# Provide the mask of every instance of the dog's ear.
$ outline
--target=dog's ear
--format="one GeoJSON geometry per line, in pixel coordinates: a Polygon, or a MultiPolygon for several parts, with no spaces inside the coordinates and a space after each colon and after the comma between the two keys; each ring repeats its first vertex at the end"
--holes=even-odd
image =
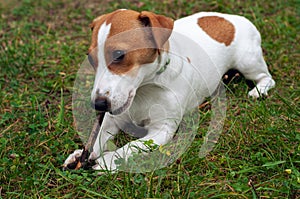
{"type": "Polygon", "coordinates": [[[158,15],[151,12],[145,11],[144,11],[140,13],[139,19],[141,22],[145,27],[151,27],[153,37],[155,41],[156,46],[158,50],[163,48],[163,46],[171,35],[174,23],[173,19],[166,17],[162,15],[158,15]]]}
{"type": "Polygon", "coordinates": [[[101,25],[105,22],[108,16],[108,14],[103,14],[105,15],[102,15],[94,19],[93,21],[89,26],[93,32],[92,33],[91,45],[90,46],[88,50],[88,53],[87,54],[91,53],[91,51],[97,47],[97,41],[98,30],[101,25]],[[97,30],[97,31],[93,31],[96,30],[97,30]]]}
{"type": "Polygon", "coordinates": [[[100,16],[96,18],[95,18],[89,26],[91,28],[92,32],[92,37],[90,46],[87,53],[88,57],[88,59],[91,65],[95,68],[96,68],[98,64],[97,55],[96,57],[97,49],[97,40],[98,30],[101,25],[107,20],[107,14],[105,14],[100,16]]]}
{"type": "Polygon", "coordinates": [[[105,15],[102,15],[94,19],[90,25],[89,23],[89,27],[91,28],[92,32],[93,30],[97,23],[98,23],[102,24],[105,20],[104,19],[106,18],[107,14],[103,14],[105,15]]]}

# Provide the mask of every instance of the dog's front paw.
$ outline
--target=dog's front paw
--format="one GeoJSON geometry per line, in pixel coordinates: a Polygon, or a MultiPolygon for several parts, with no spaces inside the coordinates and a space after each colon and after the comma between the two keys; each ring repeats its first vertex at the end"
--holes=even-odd
{"type": "Polygon", "coordinates": [[[115,159],[116,161],[119,157],[120,158],[115,151],[111,151],[113,152],[105,152],[100,158],[96,159],[96,162],[97,164],[93,166],[93,169],[96,170],[103,170],[110,171],[112,172],[117,170],[117,165],[115,163],[115,159]]]}
{"type": "Polygon", "coordinates": [[[79,149],[75,150],[72,154],[71,153],[65,161],[63,165],[64,168],[66,168],[73,163],[77,162],[77,160],[82,154],[83,150],[82,149],[79,149]]]}

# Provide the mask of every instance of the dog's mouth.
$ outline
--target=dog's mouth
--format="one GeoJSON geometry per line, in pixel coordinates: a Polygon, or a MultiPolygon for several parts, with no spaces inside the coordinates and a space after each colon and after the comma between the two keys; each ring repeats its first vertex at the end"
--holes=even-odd
{"type": "Polygon", "coordinates": [[[134,91],[132,91],[134,90],[130,91],[126,102],[123,104],[123,106],[115,110],[113,110],[110,112],[114,115],[118,115],[122,113],[126,110],[128,109],[131,104],[132,100],[134,96],[134,91]]]}

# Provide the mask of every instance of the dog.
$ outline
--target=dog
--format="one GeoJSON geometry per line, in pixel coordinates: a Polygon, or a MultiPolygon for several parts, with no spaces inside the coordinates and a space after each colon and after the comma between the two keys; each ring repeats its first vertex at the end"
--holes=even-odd
{"type": "MultiPolygon", "coordinates": [[[[91,25],[92,33],[92,38],[88,53],[88,58],[96,73],[91,99],[94,108],[99,111],[106,112],[98,135],[89,159],[97,161],[94,170],[102,170],[117,171],[115,160],[121,158],[128,159],[138,148],[147,151],[144,141],[151,140],[158,146],[164,145],[172,139],[185,112],[202,103],[206,97],[210,96],[217,87],[223,75],[230,69],[235,69],[242,73],[246,79],[254,81],[257,85],[247,94],[251,97],[256,98],[268,95],[268,91],[276,85],[269,72],[262,53],[260,34],[254,25],[244,17],[212,12],[201,12],[175,21],[165,16],[146,11],[138,12],[130,10],[121,9],[94,19],[91,25]],[[138,139],[130,142],[115,151],[107,151],[107,142],[114,138],[120,129],[131,129],[138,139]],[[191,96],[196,94],[197,100],[191,96]]],[[[75,161],[75,157],[81,156],[82,150],[76,150],[65,160],[65,165],[75,161]]]]}

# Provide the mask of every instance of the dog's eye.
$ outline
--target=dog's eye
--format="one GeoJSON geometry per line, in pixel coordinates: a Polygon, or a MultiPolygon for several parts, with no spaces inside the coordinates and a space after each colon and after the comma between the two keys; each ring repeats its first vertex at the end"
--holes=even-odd
{"type": "Polygon", "coordinates": [[[116,50],[112,52],[113,63],[117,63],[121,62],[124,58],[125,56],[125,52],[122,50],[116,50]]]}

